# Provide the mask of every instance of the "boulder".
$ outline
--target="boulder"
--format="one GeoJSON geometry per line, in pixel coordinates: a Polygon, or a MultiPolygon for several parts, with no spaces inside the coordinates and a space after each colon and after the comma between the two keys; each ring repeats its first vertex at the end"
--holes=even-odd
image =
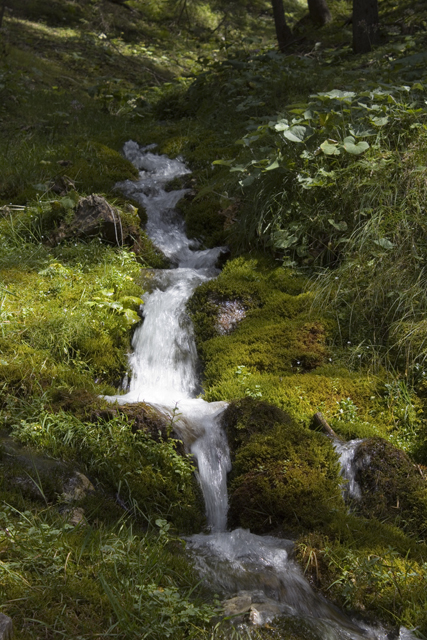
{"type": "Polygon", "coordinates": [[[83,499],[89,492],[93,492],[95,491],[94,487],[88,478],[83,474],[77,471],[71,477],[66,480],[63,487],[62,499],[66,502],[74,502],[83,499]]]}
{"type": "Polygon", "coordinates": [[[14,634],[13,629],[13,623],[11,618],[4,614],[0,612],[0,640],[11,640],[14,634]]]}
{"type": "Polygon", "coordinates": [[[427,531],[427,485],[422,467],[414,464],[406,453],[381,438],[377,437],[363,440],[356,450],[353,464],[357,469],[355,479],[361,490],[361,498],[353,502],[352,507],[360,515],[367,518],[373,518],[395,524],[413,535],[421,536],[425,539],[427,531]]]}
{"type": "Polygon", "coordinates": [[[108,203],[103,197],[93,194],[87,197],[81,198],[78,202],[73,220],[68,224],[64,221],[51,237],[51,242],[54,246],[66,238],[75,237],[93,237],[97,236],[110,243],[119,245],[123,244],[124,237],[121,218],[119,212],[108,203]]]}
{"type": "Polygon", "coordinates": [[[250,610],[252,602],[251,594],[242,594],[224,601],[222,604],[223,605],[224,615],[227,617],[232,617],[240,615],[246,613],[250,610]]]}

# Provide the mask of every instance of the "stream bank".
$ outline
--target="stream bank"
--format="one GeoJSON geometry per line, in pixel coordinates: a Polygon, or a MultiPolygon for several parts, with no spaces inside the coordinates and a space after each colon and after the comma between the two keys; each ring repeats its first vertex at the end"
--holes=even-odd
{"type": "MultiPolygon", "coordinates": [[[[163,190],[167,181],[186,172],[185,166],[164,156],[155,156],[149,147],[141,148],[135,142],[125,144],[124,153],[140,170],[139,181],[122,183],[119,188],[146,207],[148,218],[147,229],[155,244],[162,249],[175,267],[171,273],[155,274],[153,291],[145,297],[144,322],[135,332],[130,363],[132,374],[128,391],[125,395],[105,397],[108,401],[123,404],[145,401],[171,418],[174,430],[197,460],[197,474],[204,496],[209,534],[199,534],[187,539],[187,546],[194,555],[195,565],[210,588],[232,597],[226,600],[225,609],[236,600],[247,599],[246,608],[238,604],[236,616],[250,612],[249,619],[255,625],[273,624],[275,617],[297,618],[319,638],[383,639],[388,632],[348,618],[314,592],[288,553],[293,551],[293,542],[274,538],[260,538],[247,530],[227,531],[227,473],[235,473],[229,518],[263,531],[282,525],[298,531],[333,530],[348,523],[337,459],[331,443],[323,436],[299,426],[291,416],[257,400],[240,412],[240,417],[252,409],[272,416],[267,436],[259,418],[251,432],[243,421],[243,442],[235,437],[233,445],[238,445],[231,466],[228,444],[224,437],[222,428],[229,410],[224,402],[207,403],[197,397],[197,358],[193,329],[185,314],[187,302],[196,286],[204,282],[208,285],[217,274],[214,265],[223,248],[200,250],[197,244],[188,242],[183,226],[172,208],[185,192],[163,190]],[[265,563],[269,575],[263,578],[261,567],[265,563]],[[320,512],[317,520],[312,505],[320,512]],[[245,523],[245,513],[250,514],[250,520],[245,523]],[[300,509],[305,506],[307,515],[300,509]]],[[[234,300],[234,309],[240,309],[239,320],[227,331],[218,321],[213,325],[217,333],[228,334],[239,331],[250,308],[251,296],[247,296],[245,307],[242,298],[234,300]]],[[[311,343],[322,345],[321,331],[305,324],[301,327],[315,336],[311,343]]],[[[235,436],[240,411],[234,406],[230,426],[235,436]]],[[[299,356],[308,370],[317,366],[306,357],[299,356]]],[[[250,396],[263,396],[258,385],[250,396]]],[[[212,304],[219,306],[227,301],[215,299],[212,304]]],[[[411,633],[402,626],[401,633],[411,637],[411,633]]],[[[326,356],[326,349],[320,349],[320,358],[326,356]]],[[[236,369],[240,375],[246,366],[242,365],[236,369]]],[[[244,371],[243,384],[249,374],[244,371]]]]}

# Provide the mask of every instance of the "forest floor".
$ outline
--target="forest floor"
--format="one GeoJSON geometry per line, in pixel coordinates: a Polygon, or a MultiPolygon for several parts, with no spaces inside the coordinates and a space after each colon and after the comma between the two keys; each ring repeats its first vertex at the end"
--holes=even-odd
{"type": "MultiPolygon", "coordinates": [[[[427,638],[426,594],[427,418],[427,223],[425,214],[427,157],[427,2],[381,2],[381,39],[371,53],[355,57],[351,47],[350,3],[330,2],[333,21],[321,30],[301,21],[307,10],[301,2],[284,3],[296,39],[284,55],[277,52],[269,2],[234,3],[224,11],[205,1],[159,2],[91,0],[17,0],[6,9],[0,34],[0,417],[4,425],[0,478],[0,610],[14,619],[17,638],[214,638],[210,622],[216,611],[183,554],[178,533],[201,530],[205,521],[191,461],[171,442],[134,429],[135,415],[107,412],[98,395],[116,393],[128,368],[127,357],[141,291],[140,268],[165,266],[165,261],[139,226],[146,213],[114,191],[115,182],[136,176],[134,168],[120,154],[125,140],[157,145],[159,153],[183,157],[193,172],[185,184],[192,192],[179,204],[189,235],[208,247],[227,243],[232,256],[218,279],[199,288],[189,306],[204,370],[205,399],[231,401],[239,417],[228,429],[246,429],[244,419],[267,425],[270,404],[286,413],[293,425],[276,426],[274,447],[283,438],[282,456],[294,456],[287,482],[278,474],[271,441],[256,431],[238,441],[240,465],[229,482],[233,524],[267,531],[239,500],[274,485],[278,492],[264,497],[270,529],[299,536],[298,555],[313,583],[339,605],[392,626],[401,623],[427,638]],[[374,453],[387,462],[377,468],[377,502],[364,503],[349,516],[337,496],[326,506],[333,459],[313,429],[312,416],[319,410],[342,438],[369,438],[374,453]],[[58,244],[51,240],[59,225],[70,222],[79,198],[97,193],[119,210],[129,235],[122,248],[96,238],[71,238],[58,244]],[[219,336],[214,320],[223,301],[241,303],[247,316],[234,333],[219,336]],[[94,486],[84,497],[66,502],[62,485],[75,468],[89,476],[94,486]],[[272,463],[252,485],[260,448],[272,463]],[[282,505],[301,502],[301,517],[282,505]],[[51,467],[44,456],[73,466],[51,467]],[[74,525],[80,509],[84,509],[85,525],[74,525]]],[[[154,432],[171,429],[142,407],[143,423],[154,432]]]]}

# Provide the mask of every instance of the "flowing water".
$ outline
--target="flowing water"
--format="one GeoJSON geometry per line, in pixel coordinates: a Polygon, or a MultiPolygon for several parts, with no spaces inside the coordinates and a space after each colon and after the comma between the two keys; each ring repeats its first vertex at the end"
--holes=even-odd
{"type": "Polygon", "coordinates": [[[339,457],[340,466],[341,470],[340,474],[344,481],[343,486],[343,494],[344,498],[360,499],[362,495],[360,487],[356,480],[356,475],[358,470],[358,466],[355,462],[355,454],[360,444],[364,440],[360,439],[357,439],[344,442],[337,438],[333,440],[333,445],[339,457]]]}
{"type": "MultiPolygon", "coordinates": [[[[200,251],[199,244],[186,238],[184,224],[173,208],[187,190],[166,191],[165,185],[175,178],[190,173],[182,161],[153,153],[153,146],[143,148],[130,140],[124,147],[124,154],[140,171],[138,181],[126,181],[117,185],[124,193],[144,206],[148,216],[147,232],[157,247],[170,259],[173,269],[154,271],[152,281],[152,292],[144,296],[143,314],[144,322],[135,331],[130,359],[132,374],[128,394],[107,398],[122,404],[143,401],[149,403],[174,419],[174,428],[197,461],[199,479],[205,500],[209,534],[198,534],[187,538],[187,549],[206,584],[225,599],[225,611],[229,615],[261,626],[279,616],[295,620],[299,628],[319,640],[358,640],[365,639],[386,640],[386,631],[354,622],[313,591],[292,557],[293,541],[266,536],[257,536],[245,530],[226,531],[227,519],[227,474],[231,467],[227,441],[220,425],[221,414],[227,406],[225,402],[208,403],[196,396],[200,393],[197,356],[192,326],[186,312],[186,303],[198,285],[217,275],[215,265],[224,247],[200,251]]],[[[416,637],[402,627],[399,638],[409,640],[416,637]]],[[[347,466],[350,470],[350,451],[339,450],[342,460],[347,453],[347,466]]],[[[351,491],[356,491],[355,484],[350,481],[351,491]]]]}

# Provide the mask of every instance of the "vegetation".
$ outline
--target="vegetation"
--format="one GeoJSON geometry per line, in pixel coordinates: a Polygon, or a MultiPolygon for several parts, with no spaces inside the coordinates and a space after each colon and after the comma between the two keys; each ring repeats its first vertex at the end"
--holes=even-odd
{"type": "MultiPolygon", "coordinates": [[[[171,435],[173,426],[144,405],[124,410],[107,405],[99,396],[117,393],[127,370],[127,353],[144,291],[140,269],[168,266],[142,229],[147,214],[114,190],[114,184],[138,174],[119,152],[127,139],[158,146],[158,152],[183,156],[194,172],[178,182],[189,191],[179,206],[190,236],[208,247],[227,243],[231,255],[218,278],[201,285],[189,304],[203,367],[204,399],[230,401],[224,420],[234,460],[230,481],[230,524],[263,532],[298,535],[297,555],[313,585],[344,608],[390,625],[401,623],[427,638],[425,581],[427,425],[426,260],[426,4],[380,2],[380,40],[369,54],[353,55],[349,2],[329,1],[332,20],[320,29],[305,20],[306,3],[285,2],[285,18],[295,37],[284,53],[277,52],[271,2],[212,0],[149,1],[17,0],[0,6],[0,176],[0,417],[5,428],[1,464],[0,608],[14,619],[17,638],[96,638],[236,638],[239,630],[211,624],[215,610],[183,554],[176,534],[202,530],[205,518],[192,462],[171,435]],[[342,438],[369,438],[362,447],[359,481],[367,492],[349,513],[341,495],[336,457],[328,439],[313,430],[311,419],[319,410],[342,438]],[[95,193],[103,197],[119,213],[124,231],[121,242],[111,242],[99,231],[89,238],[76,233],[58,241],[58,229],[70,229],[80,199],[95,193]],[[37,455],[60,459],[88,474],[97,492],[64,506],[60,475],[45,473],[27,461],[37,455]],[[22,457],[8,454],[9,438],[32,448],[22,457]],[[70,509],[84,509],[80,524],[71,523],[70,509]]],[[[312,637],[287,620],[279,631],[284,638],[312,637]]],[[[253,637],[273,638],[275,631],[268,628],[253,632],[253,637]]]]}

